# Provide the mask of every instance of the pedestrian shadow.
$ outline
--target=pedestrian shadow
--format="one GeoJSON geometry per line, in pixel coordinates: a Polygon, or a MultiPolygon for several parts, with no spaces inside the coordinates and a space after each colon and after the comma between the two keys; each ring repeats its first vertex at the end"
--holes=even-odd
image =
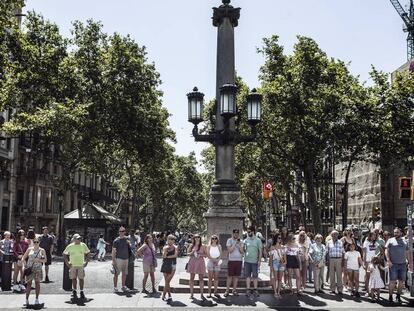
{"type": "Polygon", "coordinates": [[[172,307],[187,307],[187,305],[186,304],[181,302],[182,301],[178,301],[170,300],[171,301],[167,301],[167,304],[172,307]]]}
{"type": "Polygon", "coordinates": [[[157,293],[151,293],[144,294],[142,295],[146,295],[142,297],[144,298],[159,298],[161,297],[161,293],[159,292],[155,292],[157,293]]]}
{"type": "Polygon", "coordinates": [[[124,296],[122,297],[130,298],[137,294],[138,292],[138,290],[131,290],[127,292],[116,292],[115,294],[119,296],[124,296]]]}
{"type": "Polygon", "coordinates": [[[304,302],[304,303],[313,307],[320,307],[327,306],[327,303],[325,302],[314,298],[311,294],[307,293],[304,295],[297,296],[297,299],[300,301],[304,302]]]}
{"type": "Polygon", "coordinates": [[[195,297],[192,301],[192,303],[193,303],[201,307],[213,307],[219,305],[213,301],[207,299],[203,300],[195,299],[195,297]]]}
{"type": "Polygon", "coordinates": [[[38,310],[40,310],[44,308],[44,303],[40,303],[42,304],[31,304],[25,305],[25,309],[38,310]]]}
{"type": "Polygon", "coordinates": [[[256,306],[256,302],[255,300],[245,296],[227,296],[229,297],[221,298],[213,298],[213,301],[219,304],[227,306],[245,306],[254,307],[256,306]]]}
{"type": "Polygon", "coordinates": [[[68,301],[65,301],[65,303],[73,305],[82,306],[86,306],[86,303],[88,303],[93,300],[92,298],[80,299],[76,299],[72,298],[68,301]]]}

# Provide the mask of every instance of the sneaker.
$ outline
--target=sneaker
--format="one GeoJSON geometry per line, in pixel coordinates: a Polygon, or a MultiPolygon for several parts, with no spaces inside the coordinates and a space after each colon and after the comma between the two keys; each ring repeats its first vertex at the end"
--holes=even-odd
{"type": "Polygon", "coordinates": [[[360,295],[358,291],[355,291],[355,297],[360,298],[360,295]]]}
{"type": "Polygon", "coordinates": [[[26,289],[26,288],[23,284],[19,284],[20,289],[23,291],[27,290],[26,289]]]}
{"type": "Polygon", "coordinates": [[[80,299],[85,300],[86,298],[83,291],[81,291],[80,294],[80,299]]]}
{"type": "Polygon", "coordinates": [[[35,303],[33,304],[38,305],[40,304],[40,303],[38,299],[35,299],[35,303]]]}
{"type": "Polygon", "coordinates": [[[77,298],[78,300],[77,292],[78,291],[74,290],[72,292],[72,298],[76,300],[77,298]]]}
{"type": "Polygon", "coordinates": [[[113,290],[115,292],[113,293],[118,293],[119,291],[120,290],[116,287],[115,286],[113,290]]]}
{"type": "Polygon", "coordinates": [[[157,290],[154,286],[152,289],[152,294],[156,294],[157,292],[157,290]]]}
{"type": "Polygon", "coordinates": [[[13,285],[12,290],[15,292],[20,292],[21,290],[19,285],[18,284],[14,284],[16,285],[13,285]]]}
{"type": "Polygon", "coordinates": [[[396,300],[398,303],[402,303],[402,301],[400,295],[401,294],[396,294],[396,300]]]}
{"type": "Polygon", "coordinates": [[[389,295],[389,299],[388,299],[391,304],[393,301],[393,296],[391,295],[389,295]]]}
{"type": "Polygon", "coordinates": [[[142,292],[144,294],[149,294],[149,292],[145,289],[143,289],[142,292]]]}
{"type": "Polygon", "coordinates": [[[126,286],[122,286],[121,289],[123,292],[129,292],[129,290],[126,286]]]}

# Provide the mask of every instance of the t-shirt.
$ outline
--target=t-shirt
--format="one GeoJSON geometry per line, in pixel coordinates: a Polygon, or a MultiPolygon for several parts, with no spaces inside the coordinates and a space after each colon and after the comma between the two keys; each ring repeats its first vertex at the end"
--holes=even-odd
{"type": "Polygon", "coordinates": [[[406,262],[406,251],[408,251],[408,244],[405,242],[403,238],[397,239],[394,237],[388,240],[385,246],[389,253],[390,259],[393,264],[405,264],[406,262]]]}
{"type": "Polygon", "coordinates": [[[104,238],[99,238],[97,246],[97,249],[105,249],[106,247],[105,241],[104,238]]]}
{"type": "MultiPolygon", "coordinates": [[[[242,261],[242,255],[240,251],[240,248],[243,247],[243,243],[242,240],[238,246],[237,244],[233,252],[230,252],[229,250],[229,256],[228,260],[231,261],[242,261]]],[[[233,247],[237,242],[238,241],[233,238],[229,238],[226,244],[227,248],[233,247]]]]}
{"type": "Polygon", "coordinates": [[[353,251],[347,251],[344,256],[344,258],[347,262],[345,263],[347,264],[346,268],[352,270],[359,270],[359,262],[358,258],[361,258],[361,256],[359,252],[355,250],[353,251]]]}
{"type": "Polygon", "coordinates": [[[75,244],[75,242],[73,242],[66,247],[64,251],[64,254],[69,256],[69,262],[72,266],[77,267],[83,267],[83,266],[85,262],[85,255],[89,253],[90,251],[86,244],[82,242],[79,244],[75,244]]]}
{"type": "Polygon", "coordinates": [[[116,250],[116,258],[121,259],[129,259],[129,248],[128,239],[126,238],[122,238],[118,237],[114,240],[113,244],[113,248],[117,249],[116,250]]]}
{"type": "Polygon", "coordinates": [[[40,240],[40,244],[38,245],[46,251],[46,252],[50,252],[50,250],[53,244],[54,244],[54,240],[52,236],[50,235],[41,235],[40,240]]]}
{"type": "Polygon", "coordinates": [[[374,257],[376,253],[377,247],[377,243],[375,240],[374,242],[366,240],[363,244],[363,249],[365,249],[366,253],[366,257],[365,259],[367,263],[371,262],[372,257],[374,257]]]}
{"type": "Polygon", "coordinates": [[[259,252],[261,251],[262,247],[262,242],[256,237],[251,238],[249,237],[244,240],[245,250],[246,248],[245,255],[245,262],[252,263],[258,263],[259,259],[259,252]]]}

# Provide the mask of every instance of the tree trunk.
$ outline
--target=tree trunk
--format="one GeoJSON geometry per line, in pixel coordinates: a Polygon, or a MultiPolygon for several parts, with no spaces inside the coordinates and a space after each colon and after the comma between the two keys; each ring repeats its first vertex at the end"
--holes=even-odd
{"type": "Polygon", "coordinates": [[[310,163],[305,166],[304,173],[304,178],[307,189],[308,197],[308,205],[311,212],[314,229],[316,233],[322,232],[321,219],[321,211],[316,198],[314,179],[314,163],[310,163]]]}

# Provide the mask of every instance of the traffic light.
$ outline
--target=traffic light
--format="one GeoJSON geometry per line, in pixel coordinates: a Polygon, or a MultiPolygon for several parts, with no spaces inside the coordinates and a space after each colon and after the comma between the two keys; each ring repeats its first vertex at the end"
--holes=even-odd
{"type": "Polygon", "coordinates": [[[399,180],[399,187],[400,199],[405,200],[411,200],[412,198],[412,177],[400,177],[399,180]]]}
{"type": "Polygon", "coordinates": [[[271,182],[267,181],[265,182],[263,182],[262,193],[263,199],[268,199],[272,197],[273,193],[272,194],[273,188],[273,186],[271,182]]]}

